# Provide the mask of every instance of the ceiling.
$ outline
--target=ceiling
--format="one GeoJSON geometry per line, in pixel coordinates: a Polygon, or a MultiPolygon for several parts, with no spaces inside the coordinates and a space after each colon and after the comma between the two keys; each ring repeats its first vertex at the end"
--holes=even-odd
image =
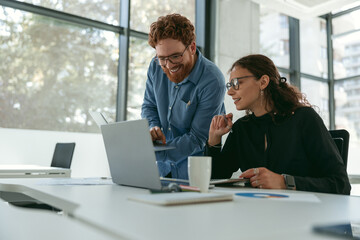
{"type": "Polygon", "coordinates": [[[300,19],[320,16],[335,10],[339,10],[348,5],[356,3],[360,5],[359,0],[252,0],[252,1],[284,14],[300,19]]]}

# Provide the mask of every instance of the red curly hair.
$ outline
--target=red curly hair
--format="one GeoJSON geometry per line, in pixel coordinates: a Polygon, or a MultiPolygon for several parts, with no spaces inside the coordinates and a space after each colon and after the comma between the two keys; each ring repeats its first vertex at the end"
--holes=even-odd
{"type": "Polygon", "coordinates": [[[151,24],[149,36],[148,41],[149,45],[155,48],[159,41],[165,39],[171,38],[180,41],[186,46],[192,43],[196,38],[194,25],[190,21],[190,20],[183,16],[179,14],[171,14],[159,17],[157,21],[151,24]]]}

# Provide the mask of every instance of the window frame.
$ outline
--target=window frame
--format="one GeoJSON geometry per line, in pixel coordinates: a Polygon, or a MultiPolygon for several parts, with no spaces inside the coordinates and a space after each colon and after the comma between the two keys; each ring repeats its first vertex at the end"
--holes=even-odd
{"type": "MultiPolygon", "coordinates": [[[[129,55],[130,37],[139,38],[144,40],[148,40],[148,33],[136,31],[130,28],[130,9],[131,7],[130,0],[120,0],[120,17],[118,26],[68,13],[35,5],[29,3],[12,0],[0,0],[0,6],[8,7],[23,11],[61,20],[65,21],[71,24],[77,24],[85,26],[113,32],[119,34],[118,82],[116,102],[116,121],[123,121],[127,120],[127,107],[128,87],[129,75],[128,77],[129,63],[129,55]]],[[[215,57],[214,47],[215,45],[215,34],[216,20],[213,16],[216,8],[216,1],[206,0],[195,0],[195,26],[197,38],[197,45],[203,55],[213,61],[215,57]]]]}

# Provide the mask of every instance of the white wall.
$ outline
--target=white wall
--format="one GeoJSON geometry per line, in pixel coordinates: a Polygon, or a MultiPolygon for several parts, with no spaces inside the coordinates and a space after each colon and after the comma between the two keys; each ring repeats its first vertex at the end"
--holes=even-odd
{"type": "Polygon", "coordinates": [[[75,142],[76,144],[71,167],[72,171],[72,177],[109,177],[110,174],[105,149],[101,134],[82,133],[62,132],[50,131],[32,130],[16,129],[0,128],[0,149],[1,155],[0,160],[0,164],[33,164],[46,166],[50,166],[56,142],[75,142]]]}
{"type": "MultiPolygon", "coordinates": [[[[259,5],[254,3],[250,0],[219,0],[217,6],[218,6],[217,11],[216,45],[216,57],[215,62],[225,76],[225,81],[228,82],[229,78],[228,70],[236,60],[247,55],[252,54],[259,53],[260,47],[260,20],[259,16],[260,12],[259,5]]],[[[226,94],[224,101],[227,114],[232,112],[234,116],[233,123],[240,117],[244,116],[245,112],[236,110],[231,97],[226,94]]],[[[223,144],[226,140],[227,135],[224,135],[222,140],[223,144]]],[[[232,177],[236,177],[241,174],[237,171],[232,177]]]]}
{"type": "MultiPolygon", "coordinates": [[[[249,54],[259,53],[259,36],[260,22],[259,18],[260,10],[258,5],[249,0],[219,0],[218,3],[217,15],[216,46],[216,57],[215,62],[223,73],[227,83],[229,79],[229,75],[227,73],[233,63],[240,58],[249,54]]],[[[244,115],[244,112],[237,111],[231,98],[227,94],[225,97],[225,105],[227,113],[232,112],[234,115],[234,120],[244,115]]]]}

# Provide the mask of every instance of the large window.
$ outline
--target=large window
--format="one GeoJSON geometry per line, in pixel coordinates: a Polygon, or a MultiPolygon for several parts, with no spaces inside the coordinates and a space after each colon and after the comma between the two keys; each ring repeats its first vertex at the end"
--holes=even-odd
{"type": "Polygon", "coordinates": [[[330,128],[329,123],[329,96],[328,84],[325,82],[318,81],[306,78],[302,78],[301,81],[301,89],[304,94],[305,94],[307,99],[321,117],[323,119],[324,123],[327,128],[330,128]]]}
{"type": "Polygon", "coordinates": [[[276,66],[286,68],[290,68],[289,55],[289,25],[288,16],[279,13],[265,7],[261,6],[260,9],[260,52],[265,55],[271,58],[274,62],[276,66]]]}
{"type": "Polygon", "coordinates": [[[103,112],[114,122],[120,106],[127,106],[123,119],[139,119],[145,87],[147,68],[155,52],[146,42],[150,24],[161,15],[177,12],[187,17],[195,24],[195,0],[86,0],[79,1],[63,0],[25,0],[21,1],[10,1],[0,4],[0,121],[0,127],[79,132],[100,132],[88,113],[90,110],[103,112]],[[127,86],[127,98],[122,101],[123,86],[127,86]],[[120,41],[120,35],[129,34],[128,42],[120,41]],[[129,47],[127,59],[122,58],[126,49],[125,45],[129,47]],[[128,66],[125,70],[127,74],[118,71],[124,66],[128,66]],[[130,29],[126,29],[127,17],[130,22],[130,29]],[[126,5],[131,9],[121,9],[126,5]],[[129,19],[128,11],[132,12],[129,19]]]}
{"type": "Polygon", "coordinates": [[[306,95],[307,99],[321,117],[326,127],[330,129],[329,100],[328,69],[327,42],[326,20],[321,18],[313,17],[315,18],[304,18],[299,21],[300,59],[300,71],[302,76],[301,81],[301,91],[306,95]]]}
{"type": "Polygon", "coordinates": [[[89,132],[96,130],[89,118],[88,110],[99,110],[107,112],[114,120],[116,99],[118,48],[118,37],[115,33],[71,24],[58,20],[5,7],[0,7],[0,31],[1,39],[0,46],[1,50],[0,59],[0,83],[1,87],[0,96],[0,103],[1,127],[89,132]]]}
{"type": "Polygon", "coordinates": [[[354,10],[347,8],[343,12],[339,11],[326,17],[305,18],[298,20],[299,24],[294,21],[290,22],[288,17],[277,12],[260,6],[260,52],[272,58],[279,69],[288,73],[293,77],[299,70],[301,92],[303,92],[322,118],[327,128],[346,129],[350,132],[350,144],[348,162],[348,173],[353,174],[360,174],[360,163],[358,159],[360,155],[360,34],[360,17],[359,2],[353,6],[354,10]],[[296,46],[298,40],[300,44],[300,56],[294,47],[290,49],[290,45],[296,46]],[[333,34],[329,36],[327,30],[331,24],[333,34]],[[329,73],[329,63],[332,63],[333,72],[329,73]],[[330,41],[333,46],[327,46],[330,41]],[[333,86],[334,82],[334,89],[328,88],[333,86]],[[296,65],[298,60],[300,64],[296,65]],[[300,69],[296,68],[300,65],[300,69]]]}
{"type": "Polygon", "coordinates": [[[120,5],[120,0],[75,0],[63,0],[59,1],[53,0],[22,0],[22,2],[30,3],[36,5],[55,10],[67,13],[84,17],[114,25],[119,25],[120,5]]]}
{"type": "Polygon", "coordinates": [[[131,38],[130,41],[129,78],[129,84],[127,106],[127,119],[132,120],[141,118],[141,107],[143,100],[146,85],[147,75],[147,69],[150,62],[155,53],[154,49],[150,46],[148,44],[146,40],[131,38]]]}
{"type": "Polygon", "coordinates": [[[334,70],[335,86],[334,90],[335,94],[335,127],[338,129],[347,129],[350,133],[350,142],[349,157],[348,172],[351,174],[360,174],[360,164],[358,160],[360,153],[360,69],[360,10],[355,11],[345,12],[345,14],[337,13],[334,17],[332,22],[333,32],[332,38],[333,40],[334,60],[333,58],[334,70]]]}
{"type": "Polygon", "coordinates": [[[301,72],[315,76],[325,78],[329,77],[328,76],[327,46],[326,29],[326,23],[325,19],[317,18],[307,18],[309,19],[300,20],[300,50],[301,68],[301,72]]]}
{"type": "Polygon", "coordinates": [[[185,16],[193,23],[195,23],[195,0],[131,0],[131,15],[130,27],[135,30],[145,32],[149,32],[150,24],[157,20],[157,17],[172,13],[180,13],[185,16]]]}
{"type": "MultiPolygon", "coordinates": [[[[334,36],[333,44],[334,50],[334,75],[336,79],[350,77],[360,75],[360,31],[355,32],[338,36],[334,36]]],[[[360,11],[359,14],[360,16],[360,11]]]]}

